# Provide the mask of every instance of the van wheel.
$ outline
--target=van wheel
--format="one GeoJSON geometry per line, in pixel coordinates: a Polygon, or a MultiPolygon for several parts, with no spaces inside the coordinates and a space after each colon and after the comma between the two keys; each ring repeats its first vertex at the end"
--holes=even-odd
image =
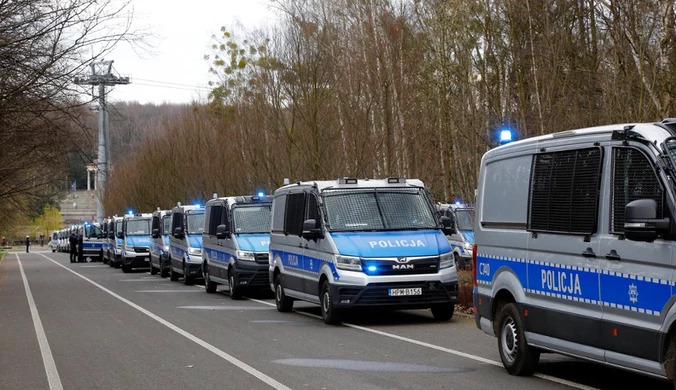
{"type": "Polygon", "coordinates": [[[539,361],[540,352],[536,349],[527,345],[524,334],[524,325],[516,304],[512,302],[504,306],[498,314],[497,318],[499,327],[498,342],[498,347],[501,359],[505,368],[510,375],[528,376],[533,374],[539,361]]]}
{"type": "Polygon", "coordinates": [[[329,282],[325,281],[322,286],[321,294],[320,298],[321,310],[322,317],[325,323],[330,325],[339,324],[341,321],[341,316],[339,310],[334,307],[334,300],[330,293],[329,282]]]}
{"type": "Polygon", "coordinates": [[[185,262],[183,264],[183,279],[184,285],[192,285],[193,283],[193,282],[192,278],[188,276],[188,271],[185,262]]]}
{"type": "Polygon", "coordinates": [[[205,282],[205,289],[207,293],[215,293],[217,289],[217,283],[211,281],[208,268],[208,264],[204,264],[203,269],[204,278],[205,282]]]}
{"type": "Polygon", "coordinates": [[[230,295],[231,299],[236,300],[241,300],[242,298],[242,288],[236,285],[235,280],[234,274],[231,269],[229,272],[229,283],[230,295]]]}
{"type": "Polygon", "coordinates": [[[454,314],[454,309],[455,305],[451,303],[447,303],[449,304],[444,304],[435,306],[430,309],[435,320],[440,321],[450,321],[454,314]]]}
{"type": "Polygon", "coordinates": [[[178,281],[179,277],[179,275],[174,271],[173,266],[170,259],[169,264],[170,281],[178,281]]]}
{"type": "Polygon", "coordinates": [[[169,276],[169,271],[170,265],[167,265],[165,261],[164,264],[161,258],[160,261],[160,276],[163,278],[165,278],[169,276]]]}
{"type": "Polygon", "coordinates": [[[290,312],[293,308],[293,299],[285,295],[283,286],[282,285],[281,275],[277,275],[275,279],[275,301],[278,312],[290,312]]]}
{"type": "Polygon", "coordinates": [[[157,270],[153,265],[151,260],[149,265],[150,267],[150,273],[151,275],[155,275],[157,274],[157,270]]]}
{"type": "Polygon", "coordinates": [[[121,266],[123,273],[129,273],[131,270],[131,268],[125,265],[123,265],[121,266]]]}
{"type": "Polygon", "coordinates": [[[453,261],[456,268],[458,270],[460,265],[458,255],[455,253],[453,253],[453,261]]]}

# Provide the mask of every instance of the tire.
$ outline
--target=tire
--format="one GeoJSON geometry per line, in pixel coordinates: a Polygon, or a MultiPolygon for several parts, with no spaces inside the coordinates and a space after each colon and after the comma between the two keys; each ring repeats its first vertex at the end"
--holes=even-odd
{"type": "Polygon", "coordinates": [[[171,263],[171,259],[170,258],[169,265],[169,272],[170,280],[173,281],[178,281],[179,277],[179,276],[173,269],[173,267],[171,263]]]}
{"type": "Polygon", "coordinates": [[[115,264],[114,263],[114,268],[119,269],[121,266],[121,259],[116,257],[115,264]]]}
{"type": "Polygon", "coordinates": [[[52,253],[55,253],[57,251],[53,249],[52,248],[52,253]]]}
{"type": "Polygon", "coordinates": [[[320,302],[322,318],[326,324],[331,325],[339,324],[341,321],[341,314],[339,310],[335,308],[333,302],[335,301],[331,295],[328,281],[324,281],[321,289],[320,302]]]}
{"type": "Polygon", "coordinates": [[[131,268],[125,265],[121,265],[121,266],[123,273],[127,273],[131,272],[131,268]]]}
{"type": "Polygon", "coordinates": [[[149,265],[150,267],[150,274],[152,275],[156,275],[157,273],[157,269],[153,266],[152,262],[152,258],[149,265]]]}
{"type": "Polygon", "coordinates": [[[241,300],[242,298],[242,288],[236,285],[235,280],[234,274],[231,268],[228,273],[229,275],[229,284],[230,298],[234,300],[241,300]]]}
{"type": "Polygon", "coordinates": [[[293,307],[293,299],[285,295],[283,286],[282,285],[281,275],[277,275],[275,279],[275,284],[274,282],[275,290],[275,301],[278,312],[288,312],[292,311],[293,307]]]}
{"type": "Polygon", "coordinates": [[[457,269],[460,269],[460,264],[458,256],[456,253],[453,253],[453,261],[457,271],[457,269]]]}
{"type": "Polygon", "coordinates": [[[533,374],[539,362],[540,352],[536,349],[527,345],[524,334],[524,330],[523,321],[517,308],[516,304],[512,302],[504,306],[497,315],[498,323],[498,348],[503,365],[510,375],[528,376],[533,374]]]}
{"type": "Polygon", "coordinates": [[[168,267],[165,263],[164,265],[161,258],[160,259],[160,276],[163,278],[165,278],[169,276],[169,265],[168,267]]]}
{"type": "Polygon", "coordinates": [[[205,283],[205,289],[207,293],[215,293],[217,290],[217,283],[211,281],[208,268],[208,264],[205,263],[203,266],[203,272],[205,283]]]}
{"type": "Polygon", "coordinates": [[[431,308],[432,314],[436,321],[441,321],[445,322],[451,320],[454,314],[454,309],[455,305],[451,303],[446,304],[438,305],[431,308]]]}
{"type": "Polygon", "coordinates": [[[183,266],[183,281],[184,285],[192,285],[193,283],[193,278],[188,276],[187,268],[184,261],[183,266]]]}

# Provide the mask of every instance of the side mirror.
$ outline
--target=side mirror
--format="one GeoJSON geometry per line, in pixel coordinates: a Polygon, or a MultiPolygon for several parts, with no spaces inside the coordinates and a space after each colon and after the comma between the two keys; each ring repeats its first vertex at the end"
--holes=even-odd
{"type": "Polygon", "coordinates": [[[110,231],[112,232],[108,232],[107,235],[108,238],[111,239],[115,237],[114,232],[110,231]]]}
{"type": "Polygon", "coordinates": [[[456,232],[455,231],[455,227],[452,219],[446,216],[442,216],[441,215],[440,220],[442,226],[442,230],[445,235],[451,235],[456,232]]]}
{"type": "Polygon", "coordinates": [[[669,218],[657,219],[657,204],[655,200],[651,199],[641,199],[630,202],[625,208],[625,225],[624,223],[625,238],[629,240],[635,241],[652,242],[657,238],[660,232],[668,230],[670,226],[670,222],[669,218]]]}
{"type": "Polygon", "coordinates": [[[181,239],[184,237],[183,229],[180,227],[176,227],[174,231],[174,238],[181,239]]]}
{"type": "Polygon", "coordinates": [[[159,229],[153,229],[151,234],[152,238],[159,238],[160,234],[159,229]]]}
{"type": "Polygon", "coordinates": [[[219,239],[224,239],[230,237],[230,233],[228,232],[227,227],[226,225],[222,224],[223,225],[218,225],[216,231],[216,238],[219,239]]]}
{"type": "Polygon", "coordinates": [[[116,234],[117,238],[123,238],[124,236],[123,232],[119,232],[116,234]]]}
{"type": "Polygon", "coordinates": [[[321,228],[317,228],[317,221],[314,219],[304,220],[303,226],[302,237],[308,240],[315,240],[322,237],[322,232],[321,228]]]}

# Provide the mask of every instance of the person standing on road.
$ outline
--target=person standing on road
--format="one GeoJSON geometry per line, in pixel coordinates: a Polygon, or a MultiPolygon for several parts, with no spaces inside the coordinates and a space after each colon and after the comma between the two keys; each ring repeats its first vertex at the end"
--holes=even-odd
{"type": "Polygon", "coordinates": [[[80,234],[77,239],[78,261],[79,262],[84,262],[83,251],[83,232],[80,232],[80,234]]]}
{"type": "Polygon", "coordinates": [[[27,235],[25,240],[26,248],[26,253],[29,253],[29,248],[31,244],[30,239],[31,238],[27,235]]]}
{"type": "Polygon", "coordinates": [[[78,242],[75,231],[72,231],[69,239],[70,255],[70,260],[71,264],[76,262],[77,254],[77,248],[78,242]]]}

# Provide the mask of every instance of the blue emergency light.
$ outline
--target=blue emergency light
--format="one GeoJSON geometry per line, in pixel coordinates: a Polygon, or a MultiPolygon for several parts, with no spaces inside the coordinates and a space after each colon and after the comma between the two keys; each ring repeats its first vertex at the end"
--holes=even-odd
{"type": "Polygon", "coordinates": [[[509,143],[513,141],[514,135],[512,129],[506,128],[500,129],[499,138],[500,145],[509,143]]]}

